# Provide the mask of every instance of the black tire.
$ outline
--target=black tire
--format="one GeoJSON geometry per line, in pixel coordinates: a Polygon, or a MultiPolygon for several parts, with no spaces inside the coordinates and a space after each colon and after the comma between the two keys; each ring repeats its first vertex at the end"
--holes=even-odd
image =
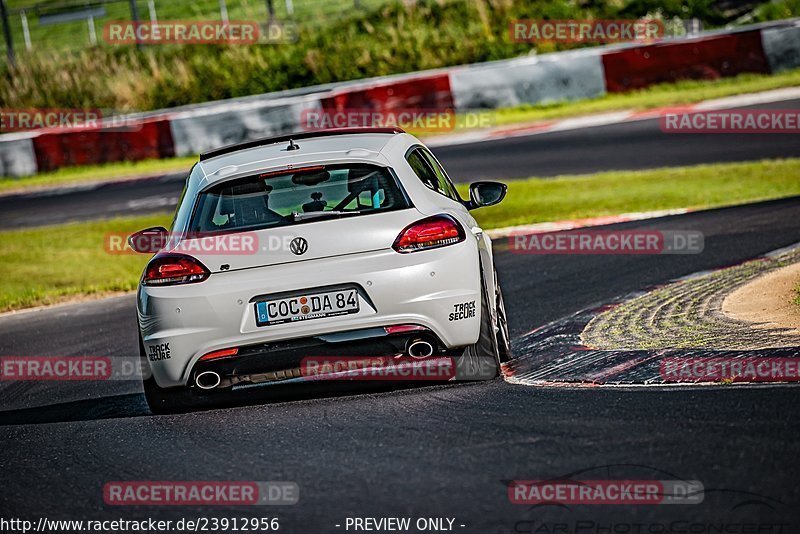
{"type": "Polygon", "coordinates": [[[463,353],[458,359],[456,367],[456,380],[489,380],[498,376],[500,372],[500,351],[498,345],[498,338],[495,331],[494,323],[488,303],[486,286],[482,275],[481,280],[481,320],[479,337],[476,343],[465,348],[463,353]]]}
{"type": "Polygon", "coordinates": [[[150,371],[142,340],[140,338],[139,342],[141,366],[145,399],[151,412],[156,415],[178,413],[189,411],[195,407],[192,397],[192,393],[188,387],[162,388],[158,386],[150,371]]]}
{"type": "Polygon", "coordinates": [[[496,301],[497,318],[496,325],[497,331],[496,333],[499,359],[500,364],[510,361],[512,357],[509,332],[502,291],[497,276],[496,269],[494,274],[496,293],[495,297],[496,301]]]}

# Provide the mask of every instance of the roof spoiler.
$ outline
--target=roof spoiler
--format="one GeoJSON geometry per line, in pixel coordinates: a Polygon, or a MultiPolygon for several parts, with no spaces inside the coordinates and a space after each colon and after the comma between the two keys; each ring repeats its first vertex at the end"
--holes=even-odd
{"type": "Polygon", "coordinates": [[[273,144],[312,138],[354,134],[395,134],[406,133],[403,129],[397,127],[391,128],[364,128],[340,128],[301,132],[272,137],[253,140],[226,146],[208,151],[200,155],[200,161],[204,161],[222,155],[256,147],[273,144]]]}

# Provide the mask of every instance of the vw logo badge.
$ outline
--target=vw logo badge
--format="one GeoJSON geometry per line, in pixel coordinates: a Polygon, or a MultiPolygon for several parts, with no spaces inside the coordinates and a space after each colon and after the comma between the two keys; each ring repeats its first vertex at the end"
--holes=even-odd
{"type": "Polygon", "coordinates": [[[290,243],[290,251],[296,255],[301,255],[305,253],[308,249],[308,244],[306,240],[302,237],[298,237],[293,239],[290,243]]]}

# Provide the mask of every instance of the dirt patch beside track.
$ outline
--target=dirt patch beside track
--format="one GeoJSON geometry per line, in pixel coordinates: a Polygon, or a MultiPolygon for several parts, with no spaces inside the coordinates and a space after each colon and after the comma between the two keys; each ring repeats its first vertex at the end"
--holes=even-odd
{"type": "Polygon", "coordinates": [[[752,281],[738,288],[725,298],[722,305],[722,312],[727,316],[735,320],[753,323],[752,327],[756,329],[785,329],[785,333],[800,336],[800,308],[794,302],[797,284],[800,280],[800,262],[799,262],[759,276],[752,281]]]}

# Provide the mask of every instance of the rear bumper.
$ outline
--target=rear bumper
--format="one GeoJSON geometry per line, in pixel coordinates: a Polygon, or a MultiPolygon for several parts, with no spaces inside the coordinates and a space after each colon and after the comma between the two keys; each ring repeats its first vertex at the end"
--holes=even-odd
{"type": "Polygon", "coordinates": [[[259,366],[269,368],[279,363],[281,357],[276,347],[288,340],[320,339],[324,336],[400,324],[415,324],[426,328],[440,341],[442,350],[461,347],[477,342],[480,325],[480,277],[477,247],[474,241],[469,239],[457,245],[409,254],[397,254],[392,249],[214,274],[205,282],[171,287],[140,287],[137,302],[140,330],[153,374],[159,387],[166,387],[192,384],[194,368],[200,357],[207,353],[225,348],[262,345],[268,348],[255,357],[259,366]],[[254,296],[349,284],[359,287],[360,311],[354,314],[262,327],[255,325],[254,296]],[[466,317],[454,316],[455,307],[472,302],[476,303],[474,315],[466,317]]]}
{"type": "Polygon", "coordinates": [[[220,376],[219,388],[233,388],[269,382],[277,382],[309,375],[305,371],[317,361],[331,361],[341,363],[364,358],[405,354],[410,344],[417,340],[423,340],[431,344],[436,355],[451,355],[433,333],[425,329],[390,334],[385,328],[369,328],[346,332],[322,335],[287,341],[270,342],[240,347],[237,354],[217,359],[197,361],[190,374],[189,385],[197,386],[197,375],[212,371],[220,376]]]}

